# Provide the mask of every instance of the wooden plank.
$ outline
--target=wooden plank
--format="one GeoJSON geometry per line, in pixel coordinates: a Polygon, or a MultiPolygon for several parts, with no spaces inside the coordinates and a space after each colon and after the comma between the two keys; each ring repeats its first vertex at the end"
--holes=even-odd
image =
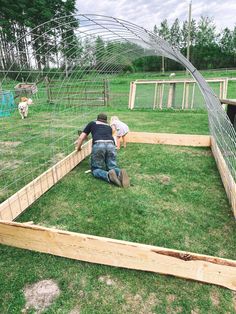
{"type": "Polygon", "coordinates": [[[175,276],[207,283],[219,285],[236,291],[236,261],[216,257],[169,249],[148,245],[83,234],[54,229],[33,225],[11,222],[0,222],[0,243],[6,245],[50,254],[93,263],[139,270],[147,271],[175,276]]]}
{"type": "MultiPolygon", "coordinates": [[[[152,84],[159,83],[165,84],[176,83],[192,83],[196,82],[196,81],[192,79],[184,80],[178,79],[180,80],[137,80],[136,79],[135,84],[147,84],[154,83],[152,84]]],[[[224,79],[207,79],[206,82],[212,82],[216,83],[223,82],[226,80],[224,79]]]]}
{"type": "Polygon", "coordinates": [[[236,106],[236,100],[228,99],[220,99],[221,104],[226,104],[236,106]]]}
{"type": "Polygon", "coordinates": [[[156,144],[176,145],[185,146],[196,146],[209,147],[210,145],[210,136],[206,135],[199,135],[179,134],[159,133],[137,132],[129,132],[127,136],[127,142],[137,143],[156,144]]]}
{"type": "Polygon", "coordinates": [[[0,219],[5,220],[13,220],[19,215],[35,201],[55,184],[76,166],[85,158],[91,153],[92,141],[90,140],[82,146],[82,150],[79,152],[75,151],[70,154],[39,176],[9,198],[0,204],[0,219]]]}
{"type": "Polygon", "coordinates": [[[232,176],[227,165],[221,152],[216,142],[212,136],[211,142],[211,146],[212,152],[216,161],[217,166],[224,186],[227,195],[230,203],[232,207],[232,210],[235,218],[236,220],[236,184],[233,177],[232,176]]]}

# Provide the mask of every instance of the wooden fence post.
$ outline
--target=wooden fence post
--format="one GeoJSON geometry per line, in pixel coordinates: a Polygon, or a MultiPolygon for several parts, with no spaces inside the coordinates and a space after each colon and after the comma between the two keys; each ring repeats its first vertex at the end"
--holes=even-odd
{"type": "Polygon", "coordinates": [[[163,103],[164,90],[164,86],[165,86],[162,82],[159,87],[160,88],[159,99],[159,108],[162,109],[163,103]]]}
{"type": "Polygon", "coordinates": [[[191,107],[192,110],[193,108],[194,100],[195,92],[195,88],[196,84],[194,81],[193,85],[192,94],[191,107]]]}
{"type": "Polygon", "coordinates": [[[168,97],[167,104],[167,108],[172,108],[172,107],[175,103],[175,95],[176,83],[170,83],[169,88],[168,97]]]}
{"type": "Polygon", "coordinates": [[[131,82],[130,84],[130,88],[129,103],[129,109],[132,109],[130,110],[134,109],[135,94],[136,92],[136,86],[135,82],[131,82]]]}
{"type": "Polygon", "coordinates": [[[154,97],[153,104],[153,110],[156,109],[157,101],[157,95],[158,83],[155,83],[154,97]]]}
{"type": "Polygon", "coordinates": [[[185,109],[188,109],[189,93],[189,87],[190,83],[188,82],[186,82],[185,98],[185,109]]]}
{"type": "Polygon", "coordinates": [[[184,109],[185,103],[185,95],[186,91],[185,93],[186,87],[186,82],[184,82],[183,89],[182,103],[182,109],[184,109]]]}

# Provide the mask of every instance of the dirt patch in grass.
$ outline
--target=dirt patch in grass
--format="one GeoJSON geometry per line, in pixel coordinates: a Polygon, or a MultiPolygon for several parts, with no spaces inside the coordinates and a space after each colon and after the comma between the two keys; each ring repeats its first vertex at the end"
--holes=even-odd
{"type": "Polygon", "coordinates": [[[174,308],[173,303],[176,299],[176,295],[172,294],[168,294],[170,295],[167,295],[166,300],[167,298],[167,305],[166,312],[172,314],[183,313],[183,308],[180,306],[175,307],[174,308]]]}
{"type": "Polygon", "coordinates": [[[163,174],[154,174],[146,175],[148,174],[144,174],[140,175],[137,175],[137,179],[139,180],[154,181],[158,181],[162,184],[165,185],[169,185],[171,181],[171,180],[170,176],[163,174]]]}
{"type": "Polygon", "coordinates": [[[164,185],[169,185],[171,180],[170,177],[170,176],[162,174],[161,173],[158,177],[159,182],[164,185]]]}
{"type": "Polygon", "coordinates": [[[236,313],[236,292],[233,292],[233,307],[236,313]]]}
{"type": "Polygon", "coordinates": [[[218,292],[216,290],[212,290],[210,294],[210,298],[212,303],[215,307],[218,307],[220,303],[219,296],[218,292]]]}
{"type": "Polygon", "coordinates": [[[0,145],[3,145],[5,147],[14,147],[12,148],[16,147],[22,143],[21,141],[11,142],[13,141],[2,141],[1,140],[0,145]]]}
{"type": "Polygon", "coordinates": [[[15,152],[15,149],[21,144],[23,143],[20,141],[14,141],[16,142],[10,141],[0,141],[0,151],[3,153],[7,154],[15,152]]]}
{"type": "Polygon", "coordinates": [[[24,164],[24,161],[20,160],[14,160],[8,161],[0,160],[0,168],[2,169],[6,168],[11,169],[11,170],[16,169],[23,164],[24,164]]]}
{"type": "Polygon", "coordinates": [[[53,164],[55,164],[64,158],[65,158],[66,155],[63,153],[59,153],[55,154],[51,160],[52,160],[53,164]]]}
{"type": "Polygon", "coordinates": [[[167,296],[167,300],[168,304],[170,304],[175,301],[176,297],[175,295],[171,294],[167,296]]]}
{"type": "Polygon", "coordinates": [[[109,286],[115,285],[115,280],[111,279],[109,276],[100,276],[98,279],[98,281],[104,283],[109,286]]]}
{"type": "Polygon", "coordinates": [[[155,294],[151,292],[145,300],[144,297],[139,294],[135,294],[135,295],[129,293],[123,297],[125,297],[126,304],[123,307],[123,312],[126,313],[133,313],[146,314],[150,314],[155,313],[155,307],[158,303],[159,302],[155,294]]]}
{"type": "Polygon", "coordinates": [[[71,312],[70,310],[69,314],[80,314],[80,310],[79,307],[74,308],[71,312]]]}
{"type": "MultiPolygon", "coordinates": [[[[7,193],[5,190],[0,190],[0,197],[4,197],[7,193]]],[[[1,166],[1,165],[0,164],[0,166],[1,166]]]]}
{"type": "Polygon", "coordinates": [[[26,301],[25,309],[21,312],[26,314],[28,309],[34,309],[36,312],[38,314],[42,313],[46,308],[50,306],[53,302],[60,294],[60,290],[56,282],[52,280],[43,280],[31,285],[27,285],[24,289],[24,294],[26,301]]]}
{"type": "Polygon", "coordinates": [[[196,149],[189,147],[184,148],[180,148],[178,147],[177,151],[175,147],[174,148],[170,147],[169,149],[174,149],[179,153],[183,153],[188,154],[194,156],[204,156],[211,157],[213,156],[211,150],[209,149],[204,149],[196,148],[196,149]]]}
{"type": "Polygon", "coordinates": [[[94,220],[94,218],[92,217],[88,217],[87,220],[87,222],[92,223],[94,220]]]}

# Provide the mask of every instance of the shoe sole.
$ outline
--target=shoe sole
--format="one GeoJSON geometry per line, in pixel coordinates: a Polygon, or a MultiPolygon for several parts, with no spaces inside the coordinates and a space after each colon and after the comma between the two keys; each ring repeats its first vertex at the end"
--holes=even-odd
{"type": "Polygon", "coordinates": [[[130,180],[127,173],[125,169],[121,169],[120,176],[122,186],[125,188],[130,186],[130,180]]]}
{"type": "Polygon", "coordinates": [[[108,173],[110,181],[114,184],[120,187],[122,186],[122,185],[119,179],[118,178],[116,173],[114,169],[113,169],[108,172],[108,173]]]}

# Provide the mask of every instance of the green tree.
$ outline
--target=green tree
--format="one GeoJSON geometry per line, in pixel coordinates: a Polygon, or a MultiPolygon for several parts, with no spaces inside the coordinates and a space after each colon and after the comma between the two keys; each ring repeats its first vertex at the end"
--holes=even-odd
{"type": "Polygon", "coordinates": [[[158,35],[162,38],[168,42],[170,42],[170,31],[167,20],[166,19],[162,21],[160,25],[160,27],[158,31],[158,35]]]}
{"type": "Polygon", "coordinates": [[[29,0],[21,0],[17,1],[11,0],[0,0],[0,45],[1,43],[0,55],[2,59],[0,66],[6,68],[10,65],[14,64],[21,67],[29,67],[33,56],[35,57],[38,69],[49,66],[50,61],[54,61],[55,56],[58,56],[58,50],[61,40],[66,41],[63,46],[62,53],[66,54],[67,51],[71,49],[71,45],[77,44],[74,34],[74,28],[78,26],[77,22],[73,16],[68,17],[63,29],[59,31],[58,24],[52,19],[59,17],[71,15],[76,12],[75,4],[75,0],[68,0],[65,2],[61,0],[34,0],[33,3],[29,0]],[[30,36],[26,34],[33,30],[30,36]],[[30,57],[28,53],[33,50],[30,57]]]}
{"type": "Polygon", "coordinates": [[[210,17],[205,17],[201,16],[200,20],[198,23],[196,35],[196,45],[202,46],[202,47],[215,45],[216,43],[217,36],[216,33],[216,27],[213,21],[213,19],[208,18],[210,17]]]}
{"type": "Polygon", "coordinates": [[[233,33],[229,28],[225,28],[222,33],[219,43],[219,44],[221,48],[222,52],[231,53],[233,53],[234,47],[233,33]]]}
{"type": "Polygon", "coordinates": [[[178,49],[180,49],[181,45],[181,32],[178,17],[174,22],[170,29],[170,41],[172,45],[173,46],[177,48],[178,49]]]}

